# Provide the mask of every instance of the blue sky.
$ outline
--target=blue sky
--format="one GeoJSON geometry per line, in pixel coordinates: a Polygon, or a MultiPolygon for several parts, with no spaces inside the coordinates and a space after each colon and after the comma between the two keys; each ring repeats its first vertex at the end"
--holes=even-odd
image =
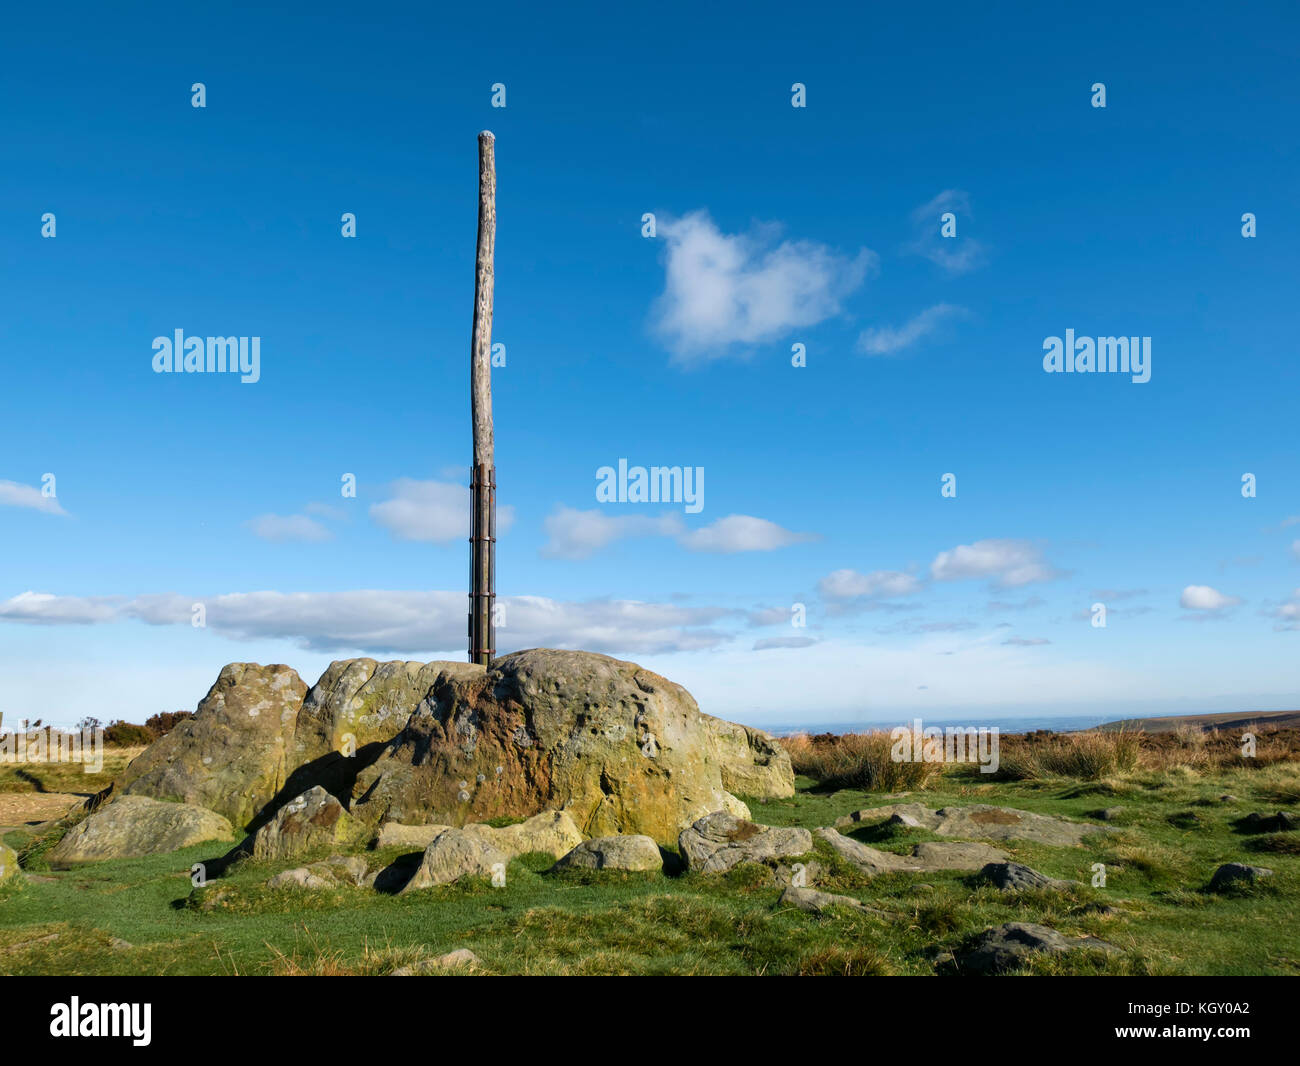
{"type": "Polygon", "coordinates": [[[466,7],[378,5],[360,21],[340,6],[181,12],[167,5],[73,6],[10,15],[0,59],[0,709],[7,719],[133,718],[196,704],[226,661],[289,662],[311,683],[332,658],[464,658],[469,372],[478,130],[495,131],[499,177],[495,339],[507,348],[493,379],[501,520],[498,648],[576,646],[634,659],[688,686],[707,711],[758,723],[1284,708],[1300,704],[1300,476],[1295,415],[1300,19],[1293,5],[1199,6],[909,6],[753,5],[496,5],[490,21],[466,7]],[[597,469],[618,463],[704,468],[704,507],[596,502],[597,469]],[[1043,372],[1045,338],[1151,337],[1152,379],[1043,372]],[[153,372],[155,336],[260,337],[260,378],[153,372]]]}

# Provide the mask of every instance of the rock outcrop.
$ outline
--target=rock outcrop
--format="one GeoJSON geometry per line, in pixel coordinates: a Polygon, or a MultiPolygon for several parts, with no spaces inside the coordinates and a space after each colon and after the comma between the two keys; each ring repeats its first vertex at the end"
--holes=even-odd
{"type": "Polygon", "coordinates": [[[841,834],[833,828],[825,827],[816,830],[816,836],[823,841],[844,860],[869,876],[891,873],[921,873],[945,870],[964,871],[979,870],[987,864],[1007,859],[1006,853],[985,844],[965,841],[926,842],[914,846],[911,856],[904,856],[874,848],[841,834]]]}
{"type": "Polygon", "coordinates": [[[462,825],[503,816],[529,816],[551,808],[567,811],[585,837],[641,832],[664,844],[673,841],[681,829],[709,812],[724,809],[747,816],[749,811],[723,785],[723,764],[736,768],[735,753],[721,759],[714,734],[688,691],[635,664],[591,653],[537,649],[503,656],[486,672],[470,676],[440,675],[400,733],[372,766],[358,774],[352,813],[376,827],[387,819],[407,824],[430,822],[462,825]]]}
{"type": "Polygon", "coordinates": [[[277,795],[294,763],[289,753],[299,710],[307,690],[297,673],[287,666],[234,663],[225,667],[192,718],[181,723],[133,760],[115,784],[115,790],[126,795],[193,804],[221,815],[236,827],[243,828],[277,795]]]}
{"type": "Polygon", "coordinates": [[[716,811],[700,819],[679,835],[679,848],[689,871],[703,873],[723,872],[743,862],[766,864],[774,860],[804,855],[812,850],[812,835],[808,830],[800,828],[774,827],[757,824],[722,811],[716,811]]]}
{"type": "Polygon", "coordinates": [[[1273,869],[1233,862],[1219,866],[1214,873],[1208,886],[1209,891],[1222,892],[1254,886],[1262,880],[1273,876],[1273,869]]]}
{"type": "Polygon", "coordinates": [[[1114,832],[1108,827],[1074,822],[1021,810],[987,805],[976,805],[932,810],[919,803],[905,803],[858,811],[836,821],[837,829],[888,821],[897,817],[900,823],[922,827],[942,836],[946,836],[1000,841],[1025,840],[1051,845],[1064,846],[1079,845],[1088,835],[1114,832]]]}
{"type": "Polygon", "coordinates": [[[55,865],[162,854],[207,841],[230,841],[234,835],[230,822],[224,817],[206,808],[191,804],[160,801],[141,796],[126,795],[104,805],[68,830],[62,838],[48,853],[47,859],[55,865]]]}

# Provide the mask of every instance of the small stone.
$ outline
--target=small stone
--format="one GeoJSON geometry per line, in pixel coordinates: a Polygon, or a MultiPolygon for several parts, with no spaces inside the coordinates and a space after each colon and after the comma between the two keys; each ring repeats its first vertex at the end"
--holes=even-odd
{"type": "Polygon", "coordinates": [[[1210,881],[1209,890],[1217,892],[1234,887],[1255,885],[1260,880],[1273,876],[1273,870],[1266,868],[1252,866],[1235,862],[1222,865],[1216,870],[1210,881]]]}

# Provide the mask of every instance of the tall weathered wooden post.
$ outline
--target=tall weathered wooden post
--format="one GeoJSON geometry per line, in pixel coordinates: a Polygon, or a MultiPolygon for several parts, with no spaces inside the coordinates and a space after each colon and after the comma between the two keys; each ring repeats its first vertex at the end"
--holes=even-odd
{"type": "Polygon", "coordinates": [[[491,398],[491,339],[493,308],[495,221],[495,188],[494,136],[489,130],[479,133],[479,198],[475,289],[471,357],[471,406],[473,437],[470,606],[469,619],[469,662],[489,665],[495,653],[494,626],[495,572],[495,489],[494,444],[491,398]]]}

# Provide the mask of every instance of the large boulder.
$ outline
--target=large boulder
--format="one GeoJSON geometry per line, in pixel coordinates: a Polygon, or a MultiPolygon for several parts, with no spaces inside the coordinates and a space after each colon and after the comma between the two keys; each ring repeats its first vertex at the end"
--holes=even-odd
{"type": "Polygon", "coordinates": [[[469,876],[491,878],[496,867],[504,869],[510,858],[487,840],[453,828],[443,832],[426,848],[419,866],[412,877],[402,889],[403,893],[438,885],[448,884],[469,876]]]}
{"type": "Polygon", "coordinates": [[[679,847],[688,869],[693,872],[713,873],[726,871],[743,862],[764,864],[774,860],[804,855],[812,850],[812,836],[807,829],[788,827],[773,827],[757,824],[721,810],[700,819],[679,835],[679,847]]]}
{"type": "Polygon", "coordinates": [[[115,784],[125,795],[194,804],[219,814],[239,828],[245,827],[279,791],[294,763],[288,752],[307,687],[295,671],[286,666],[236,663],[225,666],[193,718],[186,720],[135,758],[115,784]]]}
{"type": "Polygon", "coordinates": [[[48,852],[47,859],[55,865],[162,854],[207,841],[229,841],[234,836],[231,824],[225,817],[193,804],[160,801],[141,796],[126,795],[104,805],[68,830],[60,841],[48,852]]]}
{"type": "Polygon", "coordinates": [[[521,822],[503,827],[474,824],[465,827],[465,832],[486,840],[512,858],[529,853],[544,853],[558,859],[583,841],[583,836],[566,811],[547,811],[521,822]]]}
{"type": "Polygon", "coordinates": [[[572,869],[632,871],[657,871],[662,869],[663,861],[658,845],[649,837],[644,835],[618,835],[598,838],[580,843],[556,862],[551,872],[572,869]]]}
{"type": "Polygon", "coordinates": [[[314,787],[282,806],[271,819],[258,830],[252,840],[251,851],[254,858],[260,860],[275,860],[291,858],[317,851],[332,849],[337,845],[349,841],[352,820],[339,801],[319,786],[314,787]]]}
{"type": "Polygon", "coordinates": [[[788,752],[768,734],[758,729],[701,714],[702,722],[711,734],[724,788],[735,795],[762,800],[788,798],[795,794],[793,769],[788,752]]]}
{"type": "Polygon", "coordinates": [[[747,817],[748,809],[727,791],[714,734],[687,690],[633,663],[591,653],[535,649],[504,656],[488,671],[467,676],[440,674],[403,729],[373,765],[359,772],[354,791],[353,814],[375,827],[388,819],[406,824],[483,822],[502,816],[530,816],[551,808],[567,811],[584,837],[640,832],[664,844],[675,840],[680,830],[711,811],[728,810],[747,817]]]}

